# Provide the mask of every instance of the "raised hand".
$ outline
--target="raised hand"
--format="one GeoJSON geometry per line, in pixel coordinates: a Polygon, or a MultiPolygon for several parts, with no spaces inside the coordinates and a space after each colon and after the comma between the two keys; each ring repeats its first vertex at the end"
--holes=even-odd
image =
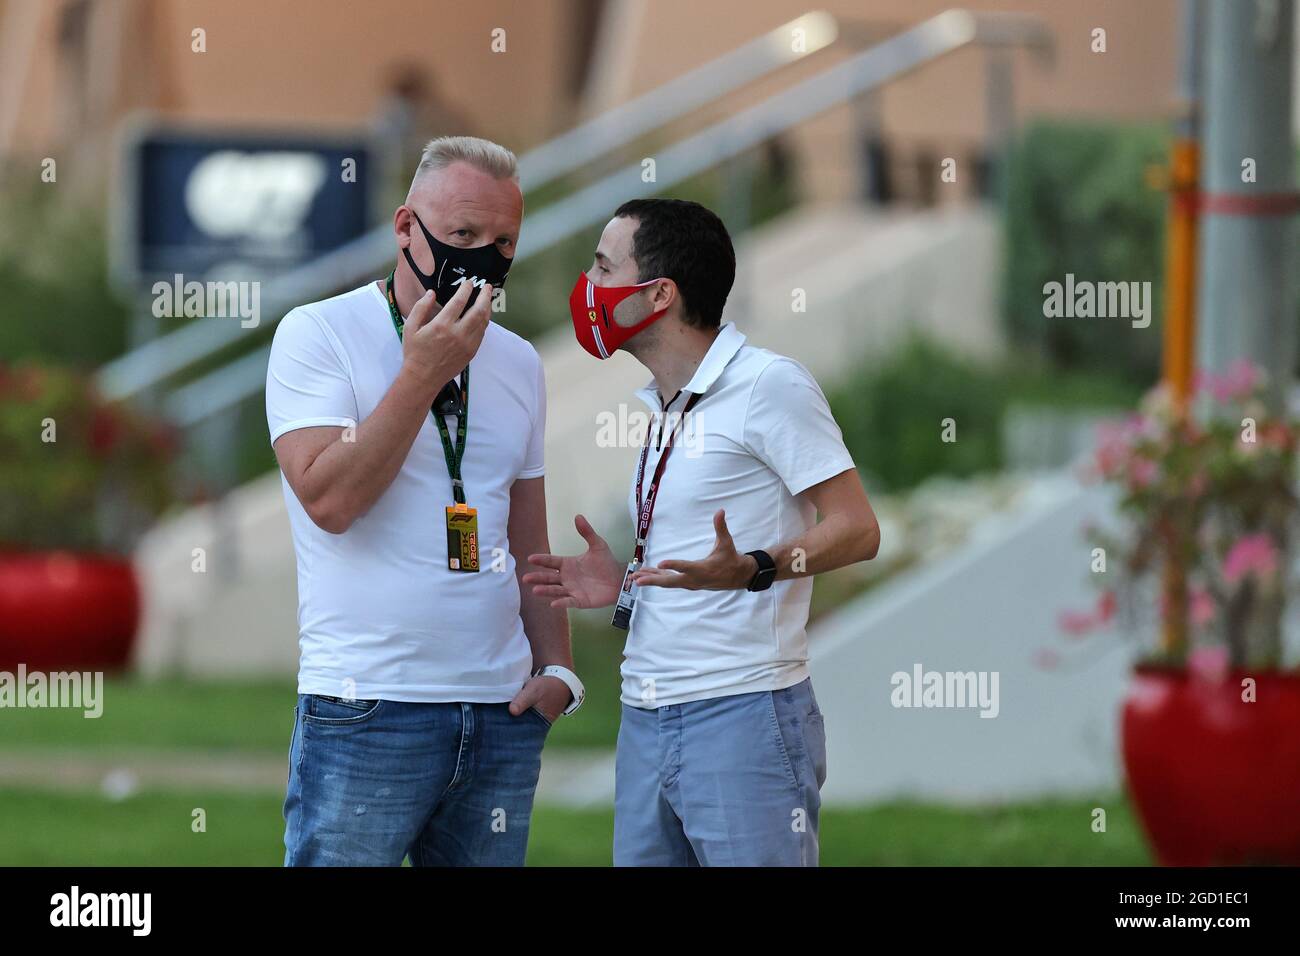
{"type": "Polygon", "coordinates": [[[625,567],[617,561],[605,540],[596,533],[584,516],[578,514],[575,518],[575,528],[587,544],[587,551],[579,556],[561,556],[550,554],[534,554],[529,556],[529,563],[541,570],[527,572],[521,580],[532,587],[536,596],[550,599],[553,608],[596,608],[612,606],[617,599],[625,567]]]}
{"type": "Polygon", "coordinates": [[[633,580],[640,586],[651,586],[697,590],[731,590],[747,587],[759,568],[755,559],[737,551],[725,520],[725,510],[715,512],[713,522],[716,536],[714,550],[701,561],[663,560],[654,568],[643,568],[634,573],[633,580]]]}
{"type": "Polygon", "coordinates": [[[463,282],[445,307],[439,307],[432,291],[426,292],[413,307],[404,327],[403,342],[403,362],[434,394],[466,367],[479,349],[489,322],[493,289],[486,284],[473,305],[465,309],[472,287],[469,282],[463,282]]]}

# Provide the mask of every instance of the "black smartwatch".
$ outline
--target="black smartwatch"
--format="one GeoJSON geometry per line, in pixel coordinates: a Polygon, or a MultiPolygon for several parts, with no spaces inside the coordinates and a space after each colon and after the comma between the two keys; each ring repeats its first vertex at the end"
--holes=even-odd
{"type": "Polygon", "coordinates": [[[758,565],[758,569],[746,588],[753,593],[769,589],[775,580],[777,571],[775,563],[771,556],[763,550],[747,551],[747,556],[753,557],[758,565]]]}

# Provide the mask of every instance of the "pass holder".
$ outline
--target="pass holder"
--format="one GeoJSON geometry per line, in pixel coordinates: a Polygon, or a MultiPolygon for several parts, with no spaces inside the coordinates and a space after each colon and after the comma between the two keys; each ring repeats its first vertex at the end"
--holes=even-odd
{"type": "MultiPolygon", "coordinates": [[[[470,369],[468,365],[460,372],[459,383],[452,379],[441,389],[431,405],[431,412],[439,434],[452,487],[453,505],[446,507],[447,552],[449,569],[453,572],[478,572],[480,568],[480,553],[476,509],[467,506],[461,469],[466,447],[468,422],[469,380],[470,369]],[[446,419],[448,415],[458,418],[455,443],[453,443],[446,419]]],[[[397,305],[394,289],[395,273],[390,273],[385,288],[391,319],[399,341],[403,341],[404,320],[397,305]]]]}
{"type": "MultiPolygon", "coordinates": [[[[634,554],[625,573],[611,623],[613,627],[629,631],[638,586],[631,577],[643,564],[645,557],[645,547],[661,480],[679,428],[675,426],[667,437],[648,490],[643,500],[642,487],[650,444],[649,433],[642,447],[637,470],[635,487],[637,524],[634,554]]],[[[702,393],[694,393],[686,402],[681,417],[682,422],[700,398],[702,393]]],[[[676,394],[673,399],[663,404],[664,412],[676,400],[676,394]]]]}
{"type": "Polygon", "coordinates": [[[461,503],[446,507],[447,547],[449,570],[456,572],[478,572],[480,568],[477,519],[477,510],[461,503]]]}
{"type": "Polygon", "coordinates": [[[628,630],[636,599],[637,584],[633,581],[632,576],[640,567],[640,561],[634,560],[629,563],[623,579],[615,609],[611,622],[612,626],[624,630],[628,630]]]}

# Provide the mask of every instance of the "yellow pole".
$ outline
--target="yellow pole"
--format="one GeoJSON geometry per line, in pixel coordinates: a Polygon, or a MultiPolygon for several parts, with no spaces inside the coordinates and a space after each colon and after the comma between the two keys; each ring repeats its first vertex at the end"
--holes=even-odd
{"type": "MultiPolygon", "coordinates": [[[[1194,370],[1195,314],[1195,287],[1199,152],[1195,139],[1179,138],[1172,144],[1169,173],[1170,202],[1166,241],[1166,307],[1163,344],[1163,379],[1170,392],[1177,415],[1188,415],[1194,370]]],[[[1166,653],[1175,654],[1185,649],[1187,638],[1187,581],[1179,550],[1183,543],[1172,536],[1167,545],[1163,584],[1166,611],[1161,646],[1166,653]]]]}

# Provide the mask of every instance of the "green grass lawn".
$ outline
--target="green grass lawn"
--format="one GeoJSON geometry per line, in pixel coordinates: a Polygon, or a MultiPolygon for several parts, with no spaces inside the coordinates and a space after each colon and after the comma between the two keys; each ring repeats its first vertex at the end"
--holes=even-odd
{"type": "MultiPolygon", "coordinates": [[[[0,865],[279,865],[282,858],[281,798],[271,795],[144,793],[116,802],[95,794],[9,789],[0,791],[0,865]],[[206,832],[191,831],[195,807],[206,812],[206,832]]],[[[1151,862],[1124,798],[1115,796],[1095,801],[1053,801],[974,810],[900,802],[868,809],[829,809],[822,815],[823,864],[827,865],[1147,865],[1151,862]],[[1089,829],[1093,807],[1108,808],[1108,833],[1096,834],[1089,829]]],[[[580,811],[543,806],[534,813],[529,856],[530,865],[608,865],[611,852],[612,810],[580,811]]]]}
{"type": "MultiPolygon", "coordinates": [[[[34,779],[30,785],[0,789],[0,865],[278,865],[282,857],[281,796],[267,793],[145,791],[117,802],[95,792],[53,791],[34,779]],[[207,832],[191,832],[192,812],[197,807],[206,811],[207,832]]],[[[1105,799],[1040,802],[997,808],[968,809],[905,802],[865,809],[837,808],[824,812],[822,824],[823,862],[828,865],[1146,865],[1150,860],[1125,799],[1116,795],[1105,799]],[[1110,832],[1096,835],[1090,828],[1093,807],[1107,808],[1110,832]]],[[[103,717],[86,720],[79,711],[8,709],[0,712],[0,758],[71,750],[111,755],[142,751],[174,753],[181,760],[186,752],[284,756],[290,740],[295,692],[293,681],[202,681],[114,678],[105,687],[103,717]]],[[[589,690],[588,701],[577,717],[560,720],[548,739],[548,748],[612,748],[619,718],[618,669],[623,642],[604,622],[587,615],[575,619],[575,658],[589,690]]],[[[541,805],[534,816],[529,862],[536,865],[607,865],[610,859],[612,814],[609,810],[579,811],[541,805]]]]}
{"type": "Polygon", "coordinates": [[[0,713],[0,749],[187,749],[286,753],[294,722],[295,685],[292,679],[272,681],[238,681],[142,680],[130,678],[107,678],[103,690],[103,712],[99,718],[87,719],[78,709],[6,709],[0,713]]]}

